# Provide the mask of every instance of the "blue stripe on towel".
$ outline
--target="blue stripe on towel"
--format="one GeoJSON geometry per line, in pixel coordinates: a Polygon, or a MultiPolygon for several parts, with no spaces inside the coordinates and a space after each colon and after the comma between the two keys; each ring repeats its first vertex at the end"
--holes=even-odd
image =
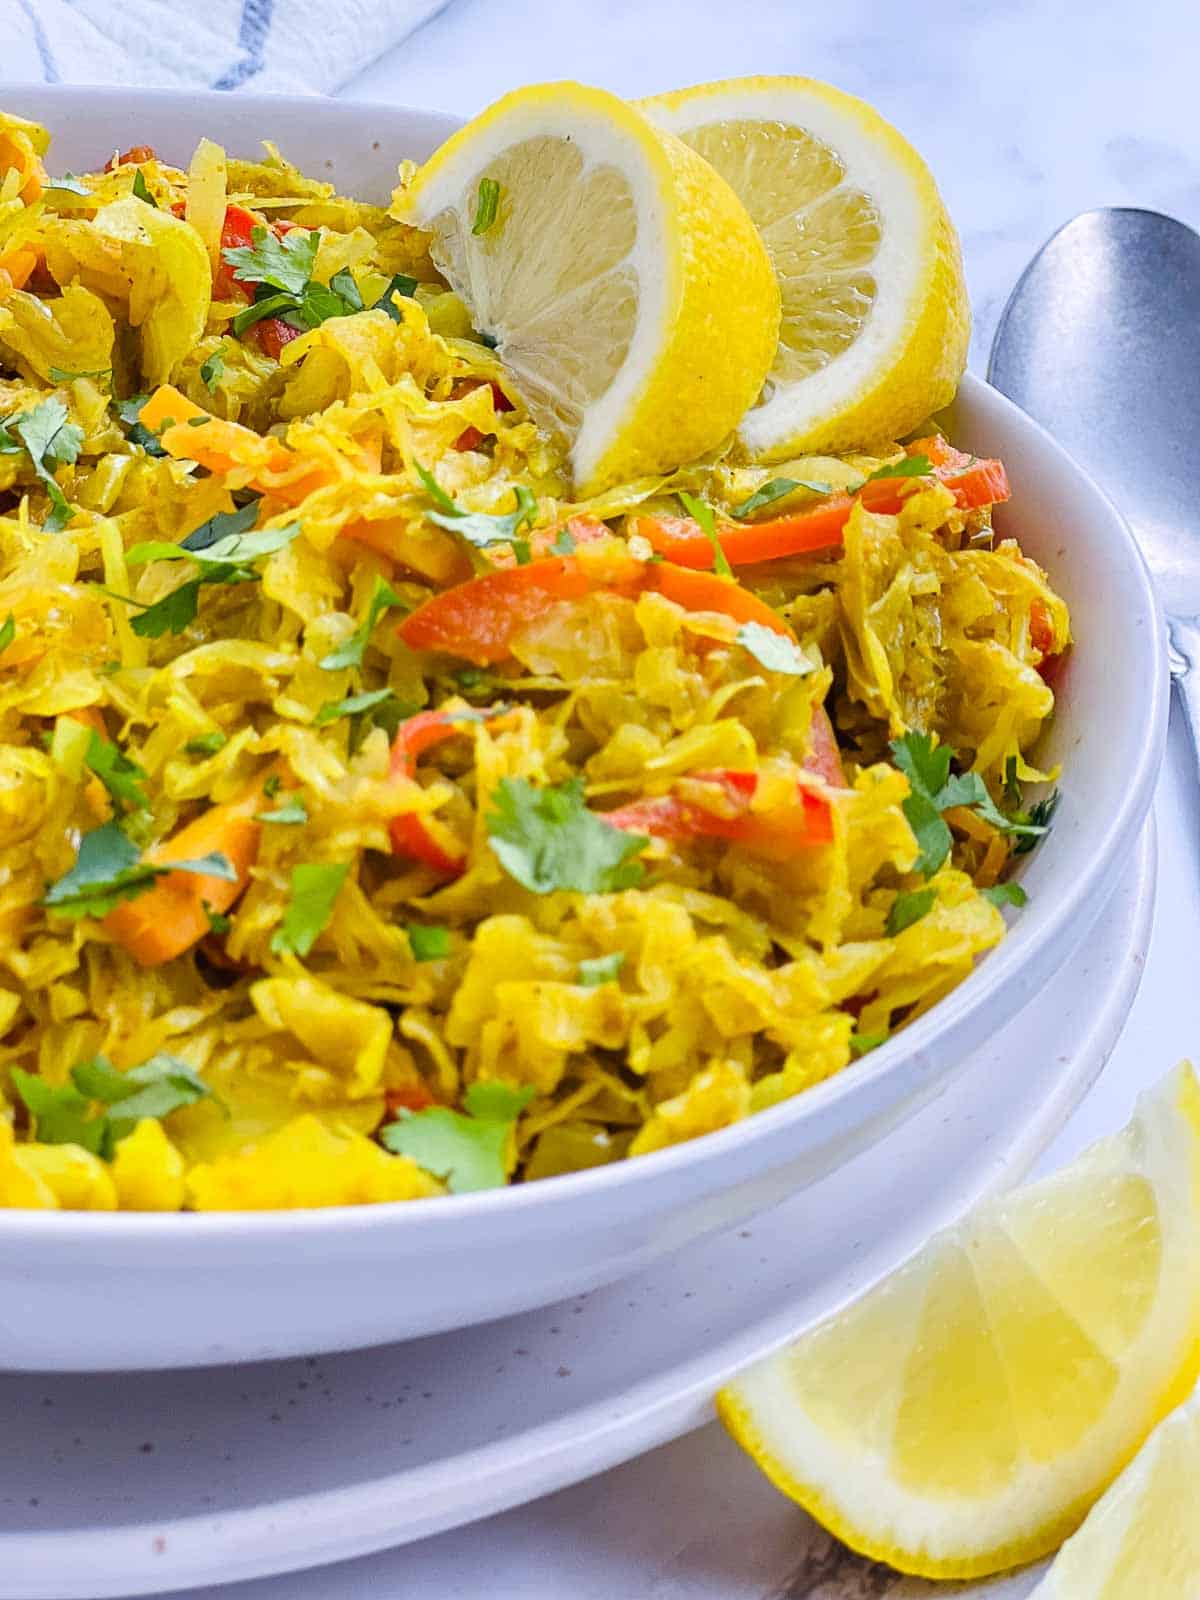
{"type": "Polygon", "coordinates": [[[21,8],[30,24],[43,72],[44,82],[52,84],[62,81],[51,45],[31,0],[19,0],[21,8]]]}
{"type": "Polygon", "coordinates": [[[244,0],[239,29],[238,43],[245,54],[215,81],[211,87],[218,90],[229,90],[237,88],[259,73],[265,64],[265,51],[272,23],[274,0],[244,0]]]}

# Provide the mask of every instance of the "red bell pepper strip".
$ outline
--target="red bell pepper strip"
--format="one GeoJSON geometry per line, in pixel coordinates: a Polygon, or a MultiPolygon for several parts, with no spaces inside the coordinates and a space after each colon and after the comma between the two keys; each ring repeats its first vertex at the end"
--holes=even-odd
{"type": "MultiPolygon", "coordinates": [[[[855,494],[835,494],[807,509],[756,524],[729,524],[718,529],[719,542],[732,566],[756,564],[786,557],[837,549],[842,543],[844,527],[857,501],[873,513],[896,514],[903,504],[902,486],[915,480],[900,478],[869,479],[855,494]]],[[[958,508],[968,510],[1008,500],[1010,489],[1004,467],[998,460],[976,460],[946,444],[945,440],[932,438],[908,446],[910,455],[927,455],[935,476],[954,494],[958,508]]],[[[646,537],[657,552],[676,565],[711,570],[715,559],[711,542],[690,517],[644,515],[631,519],[630,532],[646,537]]]]}
{"type": "MultiPolygon", "coordinates": [[[[476,388],[484,381],[488,382],[492,390],[494,407],[497,413],[509,412],[516,409],[495,380],[486,380],[464,379],[457,382],[452,388],[450,398],[456,399],[476,388]]],[[[473,425],[469,425],[459,436],[455,442],[454,448],[460,451],[475,450],[488,437],[473,425]]]]}
{"type": "Polygon", "coordinates": [[[234,269],[224,258],[225,249],[249,247],[253,244],[252,234],[255,227],[266,226],[262,220],[241,206],[230,204],[226,209],[220,241],[221,249],[220,263],[215,270],[213,285],[213,298],[220,300],[249,297],[249,292],[245,285],[234,277],[234,269]]]}
{"type": "Polygon", "coordinates": [[[443,651],[485,666],[508,658],[516,636],[557,601],[578,600],[602,588],[631,597],[653,590],[689,610],[718,611],[740,622],[754,621],[790,637],[791,631],[775,611],[734,581],[662,563],[639,562],[614,541],[602,549],[595,545],[586,561],[577,555],[544,557],[521,566],[500,568],[436,595],[412,612],[398,627],[399,636],[413,649],[443,651]]]}
{"type": "Polygon", "coordinates": [[[265,355],[277,361],[284,346],[301,336],[303,330],[295,328],[280,317],[264,318],[256,327],[260,347],[265,355]]]}
{"type": "Polygon", "coordinates": [[[693,774],[691,781],[712,786],[714,809],[678,793],[638,801],[604,814],[605,821],[622,830],[680,843],[702,838],[719,838],[780,860],[803,848],[828,844],[834,839],[831,802],[798,782],[793,803],[771,811],[756,812],[751,809],[758,785],[758,775],[753,772],[722,769],[693,774]]]}
{"type": "MultiPolygon", "coordinates": [[[[390,770],[392,777],[415,778],[417,760],[422,753],[462,731],[461,722],[457,725],[452,715],[438,711],[420,712],[400,725],[391,749],[390,770]]],[[[447,875],[458,876],[466,868],[467,850],[451,855],[434,836],[421,816],[415,813],[402,813],[391,818],[390,833],[394,853],[415,859],[447,875]]]]}

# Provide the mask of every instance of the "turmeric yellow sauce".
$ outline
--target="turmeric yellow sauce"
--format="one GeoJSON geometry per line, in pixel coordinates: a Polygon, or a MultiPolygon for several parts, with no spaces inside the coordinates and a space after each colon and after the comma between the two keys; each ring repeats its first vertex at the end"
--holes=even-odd
{"type": "Polygon", "coordinates": [[[92,174],[48,177],[46,133],[9,116],[0,128],[0,1206],[105,1209],[277,1208],[406,1199],[539,1178],[639,1155],[727,1126],[841,1072],[960,983],[1024,899],[1005,869],[1047,831],[1051,803],[1023,800],[1029,751],[1055,704],[1048,667],[1069,645],[1068,611],[1035,564],[991,532],[991,505],[1009,495],[1002,465],[961,455],[930,425],[913,442],[865,441],[861,452],[751,468],[722,456],[573,502],[562,453],[431,263],[425,235],[296,171],[279,156],[239,162],[205,140],[185,173],[138,146],[92,174]]]}

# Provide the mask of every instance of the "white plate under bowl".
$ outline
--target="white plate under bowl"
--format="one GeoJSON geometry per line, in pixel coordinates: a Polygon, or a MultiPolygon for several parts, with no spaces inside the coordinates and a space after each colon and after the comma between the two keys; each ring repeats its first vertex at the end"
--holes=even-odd
{"type": "Polygon", "coordinates": [[[1154,900],[1154,837],[1148,829],[1089,945],[1062,969],[1047,993],[971,1058],[933,1101],[877,1147],[751,1225],[690,1247],[637,1278],[555,1306],[457,1333],[340,1356],[169,1374],[0,1376],[0,1600],[98,1600],[294,1570],[408,1542],[528,1500],[630,1458],[710,1419],[712,1395],[725,1379],[886,1273],[987,1191],[1018,1181],[1090,1087],[1115,1042],[1140,980],[1154,900]]]}
{"type": "MultiPolygon", "coordinates": [[[[958,989],[870,1057],[795,1099],[703,1139],[630,1162],[503,1191],[394,1205],[273,1214],[154,1216],[0,1212],[0,1367],[53,1370],[173,1367],[349,1348],[466,1325],[550,1302],[619,1278],[783,1201],[873,1144],[929,1100],[972,1051],[1003,1029],[1087,936],[1145,821],[1165,735],[1166,659],[1158,611],[1143,562],[1128,530],[1102,494],[1037,425],[979,380],[967,377],[960,392],[956,438],[969,449],[1006,460],[1015,492],[1000,519],[1049,570],[1071,603],[1078,644],[1058,679],[1059,707],[1041,756],[1064,767],[1064,798],[1052,839],[1021,868],[1032,898],[1005,940],[958,989]]],[[[51,168],[88,169],[136,138],[181,163],[204,132],[247,154],[259,137],[274,137],[295,161],[369,197],[386,198],[399,157],[424,155],[452,126],[447,119],[403,109],[279,98],[60,88],[5,89],[6,107],[45,122],[54,134],[51,168]]],[[[936,1149],[922,1152],[920,1165],[939,1160],[936,1149]]],[[[828,1219],[808,1211],[819,1232],[828,1219]]]]}

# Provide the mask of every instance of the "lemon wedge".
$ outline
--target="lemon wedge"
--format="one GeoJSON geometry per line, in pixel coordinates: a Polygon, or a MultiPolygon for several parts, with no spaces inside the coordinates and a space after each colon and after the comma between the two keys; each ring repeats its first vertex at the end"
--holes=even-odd
{"type": "Polygon", "coordinates": [[[877,440],[901,438],[951,400],[965,363],[971,321],[957,236],[925,162],[897,130],[867,104],[826,84],[800,77],[752,77],[678,91],[640,103],[657,125],[685,141],[729,181],[757,225],[771,255],[782,293],[782,320],[777,354],[761,398],[739,428],[740,448],[753,459],[774,460],[802,451],[840,451],[877,440]]]}
{"type": "Polygon", "coordinates": [[[723,1421],[773,1481],[852,1548],[908,1573],[937,1578],[978,1577],[1035,1559],[1058,1546],[1160,1420],[1190,1390],[1200,1362],[1200,1086],[1186,1063],[1141,1098],[1131,1123],[1056,1174],[981,1206],[860,1300],[740,1377],[717,1397],[723,1421]]]}
{"type": "Polygon", "coordinates": [[[431,250],[438,267],[471,310],[476,328],[493,340],[530,412],[568,446],[577,491],[587,496],[612,483],[670,469],[722,445],[758,395],[775,354],[779,324],[779,296],[768,255],[749,217],[725,182],[681,142],[659,133],[643,114],[611,94],[571,83],[531,86],[508,95],[456,133],[419,172],[396,206],[403,219],[433,233],[431,250]]]}
{"type": "Polygon", "coordinates": [[[1135,1459],[1097,1504],[1078,1533],[1068,1541],[1030,1600],[1200,1600],[1200,1519],[1196,1514],[1195,1486],[1200,1475],[1200,1395],[1200,1390],[1159,1425],[1135,1459]]]}

